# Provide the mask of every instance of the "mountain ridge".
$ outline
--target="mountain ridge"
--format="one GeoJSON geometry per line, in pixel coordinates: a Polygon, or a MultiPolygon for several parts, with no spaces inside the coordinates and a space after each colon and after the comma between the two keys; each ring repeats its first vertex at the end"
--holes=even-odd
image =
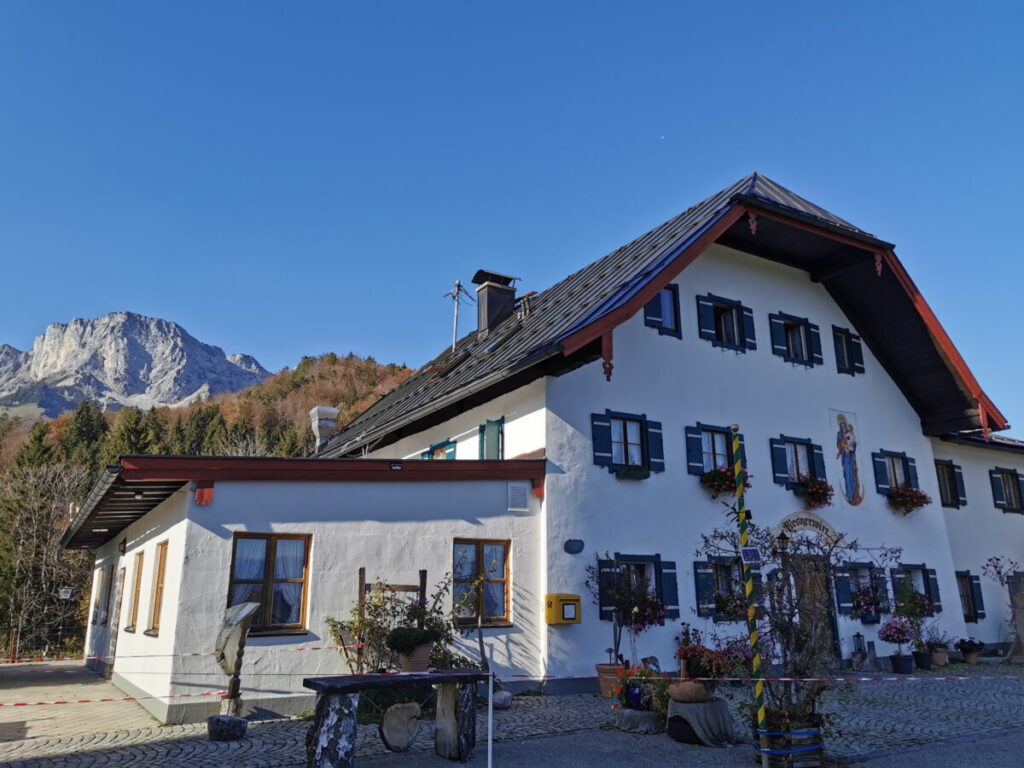
{"type": "Polygon", "coordinates": [[[236,392],[262,382],[271,374],[251,355],[236,353],[228,356],[221,347],[201,342],[175,322],[124,310],[92,318],[75,318],[66,323],[53,323],[35,339],[31,350],[23,351],[8,344],[0,344],[0,410],[31,412],[51,418],[75,408],[82,400],[93,400],[106,410],[132,406],[144,408],[188,405],[221,393],[236,392]]]}

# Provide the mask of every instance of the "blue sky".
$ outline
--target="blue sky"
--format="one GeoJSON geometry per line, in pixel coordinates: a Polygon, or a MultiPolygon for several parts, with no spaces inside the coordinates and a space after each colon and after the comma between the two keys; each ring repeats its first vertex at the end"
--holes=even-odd
{"type": "Polygon", "coordinates": [[[9,0],[0,5],[0,257],[5,288],[0,309],[0,340],[24,349],[48,323],[125,309],[178,321],[201,340],[254,355],[273,370],[326,350],[374,355],[378,360],[421,364],[443,347],[450,332],[450,304],[441,296],[457,278],[467,282],[478,266],[521,275],[523,291],[543,288],[754,169],[897,245],[898,253],[989,394],[1014,423],[1024,426],[1018,310],[1024,270],[1020,256],[1024,48],[1019,43],[1024,3],[943,3],[507,3],[38,2],[9,0]]]}

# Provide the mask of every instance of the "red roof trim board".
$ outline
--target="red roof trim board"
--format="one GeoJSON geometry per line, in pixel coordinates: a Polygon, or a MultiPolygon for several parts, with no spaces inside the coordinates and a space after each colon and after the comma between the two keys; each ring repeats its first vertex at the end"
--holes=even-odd
{"type": "Polygon", "coordinates": [[[937,347],[964,385],[965,390],[978,402],[980,417],[988,429],[1001,430],[1009,427],[1006,418],[984,392],[934,313],[891,248],[882,249],[865,240],[846,236],[826,228],[770,211],[755,205],[736,204],[699,238],[664,267],[657,280],[653,280],[636,293],[627,303],[575,332],[563,341],[563,353],[569,355],[602,336],[635,315],[662,290],[665,284],[677,276],[744,215],[754,213],[867,252],[881,257],[891,270],[924,323],[937,347]]]}

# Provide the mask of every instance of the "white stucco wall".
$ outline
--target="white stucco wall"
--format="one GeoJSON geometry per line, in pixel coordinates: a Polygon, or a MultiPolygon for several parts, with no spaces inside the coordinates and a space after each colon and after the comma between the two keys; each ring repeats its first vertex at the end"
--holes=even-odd
{"type": "MultiPolygon", "coordinates": [[[[108,656],[110,651],[110,633],[115,615],[116,602],[121,601],[113,680],[132,695],[142,691],[151,696],[162,696],[170,693],[174,660],[175,634],[179,618],[177,609],[181,582],[181,563],[185,548],[187,491],[183,488],[102,547],[96,550],[96,571],[113,563],[115,579],[120,568],[126,568],[122,596],[114,592],[108,625],[91,625],[86,647],[90,656],[108,656]],[[151,611],[157,562],[157,546],[166,540],[168,544],[159,632],[156,637],[144,634],[151,624],[151,611]],[[144,552],[136,632],[125,631],[130,615],[136,552],[144,552]],[[126,551],[122,556],[118,552],[118,543],[126,539],[126,551]]],[[[168,700],[148,700],[141,703],[159,718],[163,717],[168,700]]],[[[95,603],[98,579],[94,576],[93,603],[90,607],[90,621],[95,603]]]]}
{"type": "MultiPolygon", "coordinates": [[[[174,694],[223,688],[227,680],[210,657],[190,657],[183,654],[210,652],[227,603],[233,533],[238,532],[287,532],[311,534],[308,604],[305,634],[251,637],[247,646],[242,677],[243,695],[249,704],[283,711],[310,707],[309,693],[301,685],[306,676],[349,673],[338,651],[291,652],[293,648],[331,644],[324,618],[345,616],[356,601],[358,567],[365,567],[368,581],[380,579],[399,584],[417,584],[419,569],[428,569],[428,593],[453,566],[453,538],[511,539],[512,627],[486,629],[485,636],[498,672],[540,674],[542,605],[537,597],[544,559],[539,499],[531,496],[530,513],[508,513],[506,481],[461,482],[340,483],[217,482],[213,503],[202,508],[190,503],[187,540],[178,610],[182,618],[175,639],[174,694]]],[[[459,643],[466,656],[477,658],[475,638],[459,643]]]]}
{"type": "MultiPolygon", "coordinates": [[[[956,568],[978,576],[989,557],[1005,557],[1024,565],[1024,515],[995,508],[988,471],[997,467],[1014,469],[1024,474],[1024,456],[1010,452],[962,445],[936,440],[934,444],[935,458],[951,460],[962,468],[967,504],[958,509],[943,508],[956,568]]],[[[966,630],[969,635],[989,643],[1009,641],[1009,593],[996,582],[982,575],[981,581],[986,617],[978,622],[967,623],[966,630]]],[[[949,606],[960,610],[960,600],[956,597],[949,606]]]]}
{"type": "MultiPolygon", "coordinates": [[[[813,283],[805,272],[715,245],[679,276],[682,340],[661,334],[644,325],[642,312],[614,330],[614,370],[612,382],[605,382],[599,361],[549,381],[547,395],[547,479],[549,590],[584,594],[584,569],[598,553],[658,554],[677,563],[681,620],[728,634],[743,634],[741,623],[714,624],[696,616],[693,568],[700,533],[728,523],[720,503],[712,500],[687,470],[683,427],[700,422],[722,426],[741,425],[753,486],[746,497],[757,524],[772,526],[803,505],[793,494],[773,482],[768,440],[781,434],[810,439],[824,447],[828,480],[837,488],[835,504],[819,513],[834,527],[867,546],[903,546],[903,561],[936,569],[945,606],[940,622],[949,633],[964,634],[944,516],[937,503],[906,518],[893,513],[875,487],[870,454],[881,449],[904,451],[917,462],[921,487],[936,500],[938,495],[930,440],[923,436],[918,416],[865,345],[865,375],[850,376],[837,373],[830,326],[852,327],[822,285],[813,283]],[[663,423],[666,470],[645,480],[619,480],[592,461],[590,415],[607,409],[643,415],[663,423]],[[758,349],[744,353],[723,350],[698,337],[695,296],[709,293],[740,301],[753,310],[758,349]],[[787,363],[771,352],[768,315],[780,311],[809,319],[820,327],[824,364],[811,368],[787,363]],[[836,426],[829,409],[853,412],[858,418],[858,454],[865,501],[858,507],[849,506],[838,491],[841,471],[835,458],[836,426]],[[561,545],[567,538],[583,538],[587,549],[577,556],[565,554],[561,545]]],[[[611,624],[597,620],[596,607],[588,603],[582,625],[548,629],[551,674],[585,674],[606,657],[611,624]]],[[[678,624],[652,630],[642,637],[640,653],[671,661],[678,624]]],[[[839,618],[839,633],[844,655],[850,654],[852,634],[861,630],[871,641],[877,628],[839,618]]],[[[879,642],[879,655],[895,650],[879,642]]]]}
{"type": "Polygon", "coordinates": [[[543,380],[537,380],[424,431],[404,438],[369,454],[369,458],[401,458],[418,459],[429,446],[449,440],[456,441],[456,459],[479,459],[479,426],[487,420],[504,419],[504,458],[512,458],[542,448],[545,440],[544,409],[545,387],[543,380]]]}

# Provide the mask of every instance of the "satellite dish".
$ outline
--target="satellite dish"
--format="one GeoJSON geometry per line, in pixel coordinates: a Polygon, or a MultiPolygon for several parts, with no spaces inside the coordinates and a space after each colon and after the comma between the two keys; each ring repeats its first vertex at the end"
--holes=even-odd
{"type": "Polygon", "coordinates": [[[229,607],[226,612],[223,625],[217,637],[215,645],[215,659],[227,675],[231,676],[236,675],[240,672],[241,652],[244,647],[245,638],[260,604],[255,602],[245,602],[229,607]]]}

